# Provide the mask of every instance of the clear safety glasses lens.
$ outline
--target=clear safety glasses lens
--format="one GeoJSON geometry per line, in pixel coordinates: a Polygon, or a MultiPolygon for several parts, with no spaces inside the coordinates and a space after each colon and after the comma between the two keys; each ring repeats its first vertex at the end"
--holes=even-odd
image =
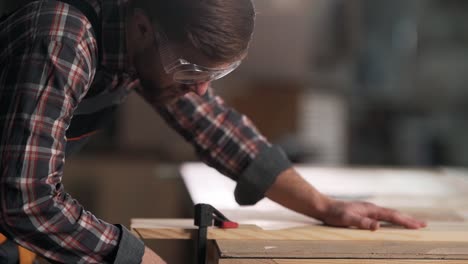
{"type": "Polygon", "coordinates": [[[180,65],[180,67],[174,67],[171,72],[173,72],[173,77],[174,81],[181,83],[188,84],[194,84],[213,81],[221,78],[227,75],[236,69],[240,65],[240,61],[234,63],[228,67],[224,69],[211,69],[200,66],[199,65],[191,64],[180,65]]]}

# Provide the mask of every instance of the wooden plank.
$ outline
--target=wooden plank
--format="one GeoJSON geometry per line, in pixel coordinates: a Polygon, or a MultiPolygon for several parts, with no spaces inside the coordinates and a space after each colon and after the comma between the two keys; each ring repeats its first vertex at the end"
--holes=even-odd
{"type": "Polygon", "coordinates": [[[465,260],[400,260],[402,259],[397,260],[395,259],[391,260],[387,259],[375,260],[367,260],[361,259],[357,260],[353,259],[269,259],[271,260],[263,259],[220,259],[219,264],[467,264],[468,262],[465,260]]]}
{"type": "MultiPolygon", "coordinates": [[[[418,260],[396,259],[386,259],[380,260],[372,259],[368,260],[362,259],[358,260],[344,259],[329,259],[311,260],[307,260],[301,259],[303,260],[285,259],[274,259],[273,262],[275,264],[467,264],[467,260],[433,260],[435,259],[427,260],[418,260]]],[[[250,264],[250,263],[254,264],[256,262],[243,262],[246,264],[250,264]]],[[[224,263],[223,261],[218,263],[224,263]]]]}
{"type": "Polygon", "coordinates": [[[206,261],[207,259],[207,264],[215,264],[219,263],[220,260],[220,256],[219,252],[218,247],[215,240],[209,240],[207,244],[207,256],[206,261]]]}
{"type": "Polygon", "coordinates": [[[196,229],[193,219],[131,219],[131,228],[134,233],[138,234],[141,238],[146,239],[191,239],[194,237],[196,229]]]}
{"type": "Polygon", "coordinates": [[[398,241],[317,241],[277,240],[216,240],[218,251],[221,258],[266,258],[270,259],[277,258],[351,258],[378,259],[465,259],[468,264],[468,243],[453,242],[420,242],[398,241]]]}
{"type": "MultiPolygon", "coordinates": [[[[319,225],[313,225],[301,227],[278,230],[264,230],[254,226],[241,226],[235,229],[229,229],[209,228],[208,233],[208,239],[241,240],[315,240],[338,241],[401,241],[444,242],[468,242],[468,223],[464,222],[430,222],[427,228],[416,230],[410,230],[397,227],[384,227],[374,232],[366,230],[362,230],[346,228],[336,228],[319,225]]],[[[130,227],[144,239],[190,239],[195,233],[196,228],[191,219],[177,221],[173,219],[169,219],[162,222],[158,219],[133,219],[130,227]]]]}
{"type": "MultiPolygon", "coordinates": [[[[214,262],[212,263],[227,264],[277,264],[280,262],[274,261],[276,260],[258,259],[220,259],[219,262],[214,262]]],[[[302,264],[307,263],[305,262],[300,263],[302,264]]],[[[310,262],[306,262],[308,263],[310,263],[310,262]]]]}

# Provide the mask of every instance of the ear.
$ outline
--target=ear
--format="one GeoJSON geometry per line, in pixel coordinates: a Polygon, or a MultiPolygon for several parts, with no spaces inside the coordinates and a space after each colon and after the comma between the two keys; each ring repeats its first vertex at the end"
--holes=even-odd
{"type": "Polygon", "coordinates": [[[155,41],[155,31],[154,29],[151,21],[144,11],[145,10],[139,9],[141,8],[137,8],[135,9],[134,9],[132,14],[132,18],[136,32],[134,32],[136,38],[139,43],[145,46],[149,45],[153,45],[155,41]]]}

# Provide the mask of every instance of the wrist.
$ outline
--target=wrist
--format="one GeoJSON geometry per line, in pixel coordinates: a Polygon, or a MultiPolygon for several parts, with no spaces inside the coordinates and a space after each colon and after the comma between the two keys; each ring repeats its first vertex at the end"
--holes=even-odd
{"type": "Polygon", "coordinates": [[[321,193],[311,185],[292,168],[281,173],[277,178],[275,182],[266,193],[266,196],[272,200],[294,211],[322,221],[332,207],[333,200],[321,193]]]}
{"type": "Polygon", "coordinates": [[[315,218],[319,220],[323,220],[330,210],[331,209],[333,200],[327,196],[317,191],[315,196],[311,199],[310,204],[310,211],[309,209],[310,215],[308,216],[315,218]]]}

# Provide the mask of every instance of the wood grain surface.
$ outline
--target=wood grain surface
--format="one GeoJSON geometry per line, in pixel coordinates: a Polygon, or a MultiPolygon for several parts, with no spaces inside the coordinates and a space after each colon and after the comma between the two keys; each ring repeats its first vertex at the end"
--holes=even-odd
{"type": "Polygon", "coordinates": [[[266,258],[270,259],[283,258],[293,258],[306,259],[311,258],[320,259],[333,258],[384,259],[465,259],[468,263],[468,250],[467,243],[450,242],[430,242],[386,241],[309,241],[287,240],[215,240],[218,253],[221,258],[266,258]]]}
{"type": "Polygon", "coordinates": [[[402,260],[404,259],[396,260],[397,259],[391,260],[387,259],[377,260],[353,259],[220,259],[218,263],[221,264],[467,264],[468,262],[467,260],[402,260]]]}
{"type": "MultiPolygon", "coordinates": [[[[457,242],[468,243],[468,222],[430,222],[427,228],[416,230],[410,230],[397,227],[384,227],[374,232],[348,228],[337,228],[318,225],[314,225],[278,230],[264,230],[255,226],[247,225],[241,225],[235,229],[221,229],[213,227],[208,229],[208,239],[237,240],[310,240],[333,241],[408,241],[413,242],[417,241],[424,242],[457,242]]],[[[191,239],[195,233],[197,227],[193,225],[193,220],[189,219],[184,220],[178,219],[133,219],[131,227],[142,239],[191,239]]]]}

